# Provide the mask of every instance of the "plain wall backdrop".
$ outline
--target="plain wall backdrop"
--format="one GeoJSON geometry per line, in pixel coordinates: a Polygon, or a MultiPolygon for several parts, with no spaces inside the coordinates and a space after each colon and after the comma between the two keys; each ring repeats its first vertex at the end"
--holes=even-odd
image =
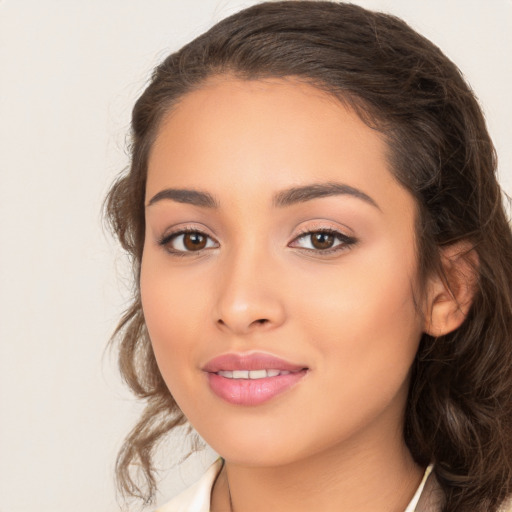
{"type": "MultiPolygon", "coordinates": [[[[256,1],[229,0],[0,0],[0,471],[0,512],[103,512],[119,510],[114,495],[113,468],[116,452],[140,409],[120,382],[114,357],[104,352],[107,341],[127,301],[129,286],[126,261],[114,242],[103,232],[100,213],[103,198],[113,177],[127,165],[126,144],[131,108],[155,63],[224,17],[256,1]]],[[[512,0],[358,0],[353,3],[399,15],[443,49],[462,69],[482,103],[498,151],[500,177],[505,190],[512,194],[512,97],[511,92],[512,0]]],[[[163,502],[197,478],[214,455],[203,452],[169,474],[159,501],[163,502]]]]}

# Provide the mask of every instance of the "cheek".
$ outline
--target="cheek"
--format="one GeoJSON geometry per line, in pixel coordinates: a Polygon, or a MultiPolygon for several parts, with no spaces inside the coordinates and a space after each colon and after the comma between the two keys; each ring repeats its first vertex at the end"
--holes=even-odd
{"type": "Polygon", "coordinates": [[[192,339],[198,339],[201,329],[199,318],[204,317],[203,301],[199,300],[196,288],[190,284],[190,280],[185,280],[182,275],[170,272],[162,266],[158,259],[150,255],[143,258],[140,281],[142,305],[146,324],[158,365],[161,373],[167,385],[178,401],[179,389],[189,381],[196,364],[195,351],[197,347],[189,341],[192,339]]]}
{"type": "MultiPolygon", "coordinates": [[[[417,319],[413,294],[417,286],[415,282],[416,268],[414,251],[410,242],[396,247],[390,242],[379,241],[347,255],[336,267],[329,266],[321,267],[313,272],[311,268],[299,269],[301,277],[299,284],[303,294],[289,296],[297,298],[296,306],[304,306],[304,312],[315,308],[316,315],[306,315],[314,321],[315,316],[322,315],[322,320],[318,322],[319,326],[339,321],[340,333],[354,326],[372,328],[395,323],[399,324],[405,319],[417,319]],[[303,301],[305,289],[310,300],[303,301]]],[[[298,286],[290,284],[290,288],[298,286]]],[[[408,325],[403,326],[407,331],[408,325]]]]}
{"type": "Polygon", "coordinates": [[[310,282],[307,305],[298,301],[294,304],[300,312],[296,315],[303,319],[303,324],[323,357],[332,382],[338,384],[342,381],[348,395],[350,387],[354,392],[353,397],[361,396],[357,389],[379,387],[384,393],[384,386],[390,392],[403,384],[416,353],[422,330],[422,321],[416,310],[414,298],[415,259],[413,252],[399,251],[392,247],[384,247],[375,259],[369,251],[367,257],[353,255],[357,262],[347,260],[346,271],[341,266],[338,272],[332,273],[320,282],[310,282]]]}

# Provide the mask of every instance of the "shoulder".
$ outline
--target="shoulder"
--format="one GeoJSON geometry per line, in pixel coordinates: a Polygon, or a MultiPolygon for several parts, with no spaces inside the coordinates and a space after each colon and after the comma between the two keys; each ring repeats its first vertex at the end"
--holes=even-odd
{"type": "Polygon", "coordinates": [[[198,481],[167,503],[154,512],[209,512],[211,491],[214,483],[223,465],[223,461],[219,458],[215,463],[211,465],[208,469],[198,481]]]}

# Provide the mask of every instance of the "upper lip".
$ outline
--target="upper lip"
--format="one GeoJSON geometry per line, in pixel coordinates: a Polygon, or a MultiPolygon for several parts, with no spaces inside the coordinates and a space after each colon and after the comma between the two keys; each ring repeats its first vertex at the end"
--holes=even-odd
{"type": "Polygon", "coordinates": [[[253,370],[273,369],[292,372],[300,371],[308,367],[307,366],[293,363],[269,354],[261,353],[228,353],[216,357],[207,362],[202,371],[212,373],[216,373],[220,371],[253,370]]]}

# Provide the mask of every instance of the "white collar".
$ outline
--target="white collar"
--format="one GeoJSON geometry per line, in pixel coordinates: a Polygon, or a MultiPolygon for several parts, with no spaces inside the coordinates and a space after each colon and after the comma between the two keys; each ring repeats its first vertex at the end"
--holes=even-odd
{"type": "Polygon", "coordinates": [[[414,512],[418,503],[428,478],[433,469],[433,464],[430,464],[426,469],[422,480],[412,499],[407,507],[404,512],[414,512]]]}
{"type": "MultiPolygon", "coordinates": [[[[198,481],[169,502],[158,509],[154,512],[209,512],[210,508],[211,491],[214,483],[223,465],[223,461],[219,457],[208,469],[198,481]]],[[[414,496],[404,512],[414,512],[426,483],[428,477],[432,471],[433,465],[427,467],[422,480],[414,496]]]]}

